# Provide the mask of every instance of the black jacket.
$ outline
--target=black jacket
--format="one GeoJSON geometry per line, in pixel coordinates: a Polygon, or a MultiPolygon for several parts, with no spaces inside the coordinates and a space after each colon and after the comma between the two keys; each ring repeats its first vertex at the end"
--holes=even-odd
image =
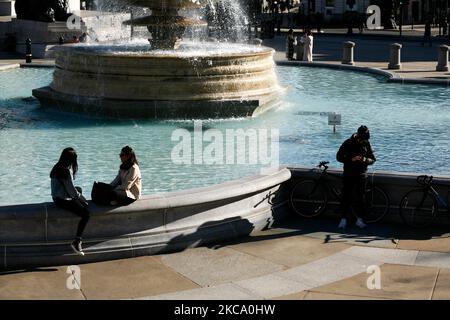
{"type": "Polygon", "coordinates": [[[349,175],[358,175],[367,172],[367,166],[373,164],[376,160],[371,147],[370,142],[365,142],[362,144],[358,143],[356,138],[356,134],[353,134],[351,138],[347,139],[341,146],[336,156],[337,161],[344,163],[344,174],[349,175]],[[353,163],[352,158],[356,156],[361,156],[365,158],[364,162],[354,161],[353,163]]]}

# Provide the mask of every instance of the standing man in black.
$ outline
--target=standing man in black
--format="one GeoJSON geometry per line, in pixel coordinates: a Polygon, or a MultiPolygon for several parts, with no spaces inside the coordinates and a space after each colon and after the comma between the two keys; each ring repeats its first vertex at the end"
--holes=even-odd
{"type": "Polygon", "coordinates": [[[356,133],[355,133],[341,145],[336,157],[338,161],[344,164],[343,183],[344,181],[343,196],[340,208],[342,218],[338,228],[346,228],[347,224],[347,216],[351,206],[353,191],[355,191],[356,199],[355,213],[357,217],[356,225],[361,228],[365,228],[367,226],[362,219],[364,212],[364,200],[367,175],[367,169],[368,165],[372,165],[376,160],[369,141],[370,137],[369,129],[365,126],[361,126],[356,133]]]}

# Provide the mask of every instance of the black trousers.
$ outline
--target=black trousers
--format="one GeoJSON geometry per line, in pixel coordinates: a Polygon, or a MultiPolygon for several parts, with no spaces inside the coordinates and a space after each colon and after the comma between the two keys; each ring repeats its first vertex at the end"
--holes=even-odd
{"type": "Polygon", "coordinates": [[[340,207],[340,211],[342,218],[348,218],[349,211],[353,204],[355,214],[358,218],[362,218],[364,214],[365,204],[365,194],[366,182],[367,178],[366,174],[354,175],[344,175],[343,180],[343,194],[342,201],[340,207]],[[355,197],[353,200],[353,195],[355,197]]]}
{"type": "Polygon", "coordinates": [[[76,237],[81,238],[87,224],[90,218],[90,213],[88,210],[87,205],[79,200],[65,200],[58,198],[53,198],[54,202],[57,206],[61,208],[69,211],[82,218],[81,219],[78,225],[77,230],[76,237]]]}

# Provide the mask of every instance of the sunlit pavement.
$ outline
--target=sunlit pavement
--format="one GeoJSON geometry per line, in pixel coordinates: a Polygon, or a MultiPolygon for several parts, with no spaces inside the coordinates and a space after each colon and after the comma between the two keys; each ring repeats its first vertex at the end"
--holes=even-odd
{"type": "MultiPolygon", "coordinates": [[[[330,35],[322,34],[316,35],[314,43],[314,62],[320,62],[337,64],[341,64],[342,54],[342,43],[346,41],[355,41],[354,58],[356,66],[365,67],[372,67],[384,70],[388,70],[390,43],[401,42],[403,46],[401,56],[402,70],[389,70],[403,78],[426,79],[450,79],[450,72],[436,72],[436,68],[438,56],[438,46],[445,43],[446,40],[432,43],[434,44],[430,47],[426,44],[422,47],[421,37],[416,37],[403,42],[400,40],[389,37],[367,38],[358,34],[351,36],[336,34],[330,35]]],[[[54,64],[54,60],[48,59],[34,59],[32,64],[26,64],[20,55],[14,55],[6,53],[0,53],[0,70],[10,67],[27,66],[50,66],[54,64]]],[[[270,39],[265,39],[263,44],[276,49],[275,58],[276,61],[287,61],[285,53],[286,47],[285,36],[283,35],[270,39]]],[[[446,42],[450,43],[450,39],[446,42]]]]}
{"type": "Polygon", "coordinates": [[[35,270],[5,272],[0,275],[0,299],[223,299],[433,299],[450,299],[450,230],[423,230],[419,232],[399,225],[373,225],[363,230],[351,226],[344,232],[339,232],[334,220],[306,220],[293,217],[272,228],[232,242],[190,249],[175,253],[90,264],[79,265],[80,273],[75,286],[67,266],[43,268],[35,270]]]}
{"type": "MultiPolygon", "coordinates": [[[[341,64],[343,49],[343,42],[347,41],[351,41],[355,43],[354,54],[355,65],[361,67],[371,67],[389,71],[403,78],[426,79],[450,79],[450,72],[437,72],[436,69],[438,57],[438,47],[446,43],[440,42],[433,42],[431,48],[427,43],[422,47],[421,37],[416,37],[403,42],[398,39],[391,39],[390,37],[366,38],[360,35],[348,36],[344,34],[331,36],[324,34],[314,37],[313,58],[314,62],[341,64]],[[394,43],[402,43],[401,56],[402,70],[388,70],[390,47],[394,43]]],[[[263,44],[273,48],[277,51],[274,56],[276,61],[287,61],[286,56],[286,41],[285,36],[277,36],[272,39],[265,39],[263,44]]],[[[445,41],[450,44],[450,39],[445,41]]]]}

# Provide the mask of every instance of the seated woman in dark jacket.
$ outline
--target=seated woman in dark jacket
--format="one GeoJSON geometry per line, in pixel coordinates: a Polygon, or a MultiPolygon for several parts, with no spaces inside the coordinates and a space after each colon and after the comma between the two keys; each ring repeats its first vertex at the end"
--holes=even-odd
{"type": "Polygon", "coordinates": [[[78,169],[77,158],[77,154],[73,148],[66,148],[63,151],[59,160],[55,165],[50,173],[52,198],[56,206],[67,210],[81,217],[81,219],[78,226],[75,240],[71,244],[72,249],[79,255],[84,255],[82,247],[82,235],[91,215],[88,210],[88,204],[81,192],[81,188],[74,188],[71,171],[72,171],[74,179],[78,169]]]}

